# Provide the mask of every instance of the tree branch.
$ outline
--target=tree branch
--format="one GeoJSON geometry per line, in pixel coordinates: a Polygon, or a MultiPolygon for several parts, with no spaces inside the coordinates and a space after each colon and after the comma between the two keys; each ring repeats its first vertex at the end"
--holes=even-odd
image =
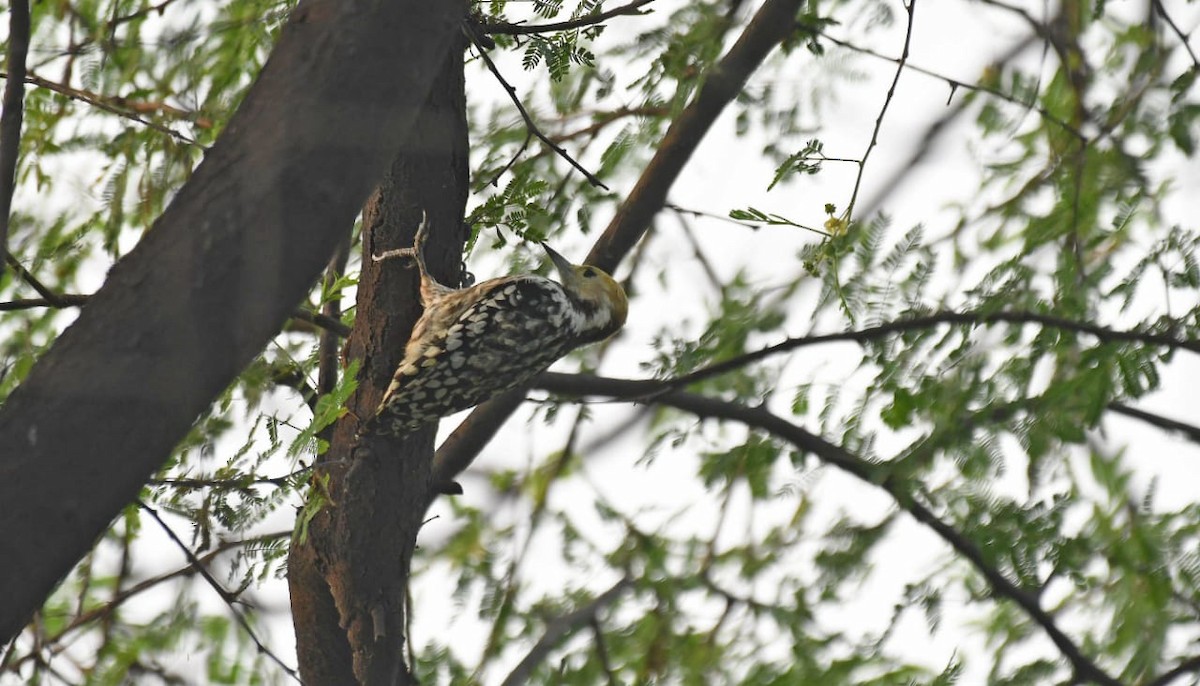
{"type": "Polygon", "coordinates": [[[695,97],[668,128],[656,152],[636,184],[588,255],[586,262],[612,273],[617,265],[650,226],[655,216],[664,206],[670,189],[716,119],[741,91],[752,74],[758,69],[769,54],[794,31],[796,15],[803,4],[803,0],[766,0],[733,46],[707,73],[695,97]]]}
{"type": "Polygon", "coordinates": [[[1108,409],[1122,415],[1137,419],[1167,431],[1180,433],[1191,442],[1200,443],[1200,427],[1171,419],[1117,402],[1113,402],[1108,405],[1108,409]]]}
{"type": "Polygon", "coordinates": [[[1181,44],[1191,58],[1194,68],[1200,69],[1200,58],[1190,45],[1189,34],[1183,32],[1168,13],[1160,0],[1151,0],[1154,8],[1157,13],[1167,24],[1179,39],[1181,44]]]}
{"type": "Polygon", "coordinates": [[[542,662],[555,647],[581,627],[587,626],[597,613],[617,600],[632,583],[628,576],[621,578],[616,584],[587,604],[571,612],[556,618],[548,623],[542,636],[530,651],[504,680],[500,686],[515,686],[528,683],[538,665],[542,662]]]}
{"type": "MultiPolygon", "coordinates": [[[[969,325],[985,325],[995,323],[1034,324],[1091,335],[1102,341],[1135,342],[1200,352],[1200,342],[1149,332],[1125,331],[1034,312],[959,312],[945,311],[924,316],[898,320],[859,330],[795,338],[704,367],[684,375],[668,379],[625,380],[625,400],[655,400],[658,396],[737,369],[772,356],[812,345],[842,342],[865,343],[897,334],[946,324],[969,325]]],[[[528,389],[511,390],[479,406],[439,447],[434,464],[434,483],[449,484],[467,467],[524,398],[528,389]]],[[[1124,414],[1151,421],[1135,414],[1137,410],[1130,408],[1124,414]]],[[[1182,422],[1176,426],[1160,426],[1186,432],[1182,422]]]]}
{"type": "MultiPolygon", "coordinates": [[[[727,105],[740,93],[750,76],[776,47],[791,34],[797,14],[804,0],[766,0],[734,45],[711,69],[695,97],[669,127],[654,156],[585,261],[611,273],[650,226],[656,214],[663,209],[670,189],[704,136],[727,105]]],[[[476,408],[437,451],[434,464],[435,477],[450,475],[447,480],[467,466],[518,406],[525,388],[492,399],[476,408]]]]}
{"type": "MultiPolygon", "coordinates": [[[[28,0],[13,0],[10,4],[10,20],[8,42],[7,71],[18,76],[6,83],[0,115],[0,250],[7,251],[12,201],[16,185],[16,168],[19,155],[24,99],[24,80],[31,28],[30,10],[28,0]]],[[[0,276],[4,266],[0,265],[0,276]]]]}
{"type": "Polygon", "coordinates": [[[125,119],[130,120],[171,137],[182,143],[204,149],[208,149],[192,138],[160,123],[149,120],[141,116],[122,99],[93,93],[45,79],[34,74],[26,74],[20,79],[10,76],[11,70],[0,74],[0,78],[4,78],[11,84],[19,81],[47,89],[73,100],[87,104],[125,119]]]}
{"type": "Polygon", "coordinates": [[[1037,324],[1050,328],[1091,335],[1103,342],[1132,342],[1200,353],[1200,341],[1177,338],[1169,335],[1131,330],[1120,330],[1056,316],[1026,311],[968,312],[943,311],[927,315],[894,321],[863,329],[838,333],[794,338],[714,364],[676,378],[663,381],[642,381],[648,394],[668,389],[675,389],[728,372],[774,355],[813,345],[840,342],[866,343],[900,333],[930,328],[945,324],[978,326],[996,323],[1037,324]],[[660,384],[659,389],[654,389],[652,384],[660,384]]]}
{"type": "MultiPolygon", "coordinates": [[[[1041,607],[1036,597],[1010,580],[988,562],[979,547],[951,525],[939,518],[908,491],[906,485],[889,476],[880,479],[876,466],[764,409],[681,391],[672,391],[653,397],[653,403],[670,406],[702,417],[735,421],[767,432],[858,478],[865,483],[882,489],[894,500],[898,507],[932,530],[983,576],[996,595],[1015,602],[1048,636],[1072,666],[1077,676],[1107,686],[1122,686],[1120,682],[1106,673],[1090,658],[1083,654],[1079,646],[1060,629],[1053,617],[1041,607]]],[[[643,388],[642,382],[582,375],[548,373],[539,376],[534,386],[550,392],[573,396],[598,395],[621,399],[639,396],[643,388]]]]}
{"type": "Polygon", "coordinates": [[[164,521],[156,510],[139,501],[138,507],[151,516],[179,549],[183,552],[189,563],[216,592],[226,604],[237,622],[255,645],[259,653],[264,655],[274,662],[299,684],[300,678],[296,670],[285,663],[261,641],[243,614],[235,607],[236,595],[228,591],[208,570],[206,566],[164,521]]]}
{"type": "Polygon", "coordinates": [[[108,616],[128,600],[148,590],[173,579],[198,573],[200,569],[207,566],[217,557],[225,552],[250,545],[289,538],[294,532],[290,529],[244,539],[225,541],[198,558],[201,568],[189,562],[186,566],[155,576],[123,589],[103,605],[79,614],[51,640],[58,641],[65,637],[68,633],[84,625],[108,616]]]}
{"type": "MultiPolygon", "coordinates": [[[[573,167],[585,176],[589,183],[605,190],[610,190],[607,186],[566,152],[563,148],[542,132],[522,103],[514,87],[505,79],[476,35],[472,32],[467,31],[478,53],[485,63],[487,67],[505,90],[514,104],[525,124],[527,131],[539,139],[573,167]]],[[[496,183],[497,178],[491,182],[496,183]]]]}
{"type": "Polygon", "coordinates": [[[57,294],[43,284],[9,252],[4,250],[5,262],[14,269],[18,276],[37,292],[51,307],[60,309],[74,303],[68,302],[70,296],[65,297],[57,294]]]}
{"type": "Polygon", "coordinates": [[[536,25],[527,25],[507,23],[484,23],[476,24],[473,28],[481,34],[498,35],[523,35],[567,31],[597,25],[617,16],[643,14],[637,10],[655,0],[634,0],[633,2],[602,12],[590,14],[570,21],[536,25]]]}
{"type": "Polygon", "coordinates": [[[868,145],[861,159],[857,161],[858,170],[849,201],[843,215],[847,223],[855,218],[853,213],[861,187],[866,165],[878,142],[878,137],[885,116],[894,97],[901,76],[907,64],[910,48],[915,15],[915,8],[916,0],[909,0],[906,4],[902,3],[906,11],[907,17],[904,41],[900,57],[895,60],[896,66],[895,74],[876,119],[868,145]]]}

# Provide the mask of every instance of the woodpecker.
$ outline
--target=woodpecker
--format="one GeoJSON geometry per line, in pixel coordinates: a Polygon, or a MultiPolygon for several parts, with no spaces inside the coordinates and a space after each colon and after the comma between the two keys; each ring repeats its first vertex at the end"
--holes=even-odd
{"type": "Polygon", "coordinates": [[[627,315],[627,298],[621,286],[606,273],[590,265],[574,265],[547,246],[543,245],[562,282],[535,275],[503,276],[458,290],[437,282],[427,271],[423,253],[428,223],[423,219],[411,248],[388,251],[373,258],[376,262],[396,256],[415,259],[420,275],[420,297],[424,312],[414,327],[404,355],[368,429],[381,434],[404,435],[449,414],[474,406],[501,392],[520,385],[575,348],[607,339],[623,326],[627,315]]]}

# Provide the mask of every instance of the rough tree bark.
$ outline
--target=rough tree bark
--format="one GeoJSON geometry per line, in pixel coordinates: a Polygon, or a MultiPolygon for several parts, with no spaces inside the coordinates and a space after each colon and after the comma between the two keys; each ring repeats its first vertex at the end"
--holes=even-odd
{"type": "MultiPolygon", "coordinates": [[[[410,561],[431,489],[432,428],[398,441],[356,436],[360,418],[371,417],[399,361],[412,326],[419,313],[416,269],[399,261],[375,263],[365,258],[358,288],[356,318],[346,357],[361,362],[359,391],[349,401],[349,412],[335,427],[330,448],[322,458],[318,477],[329,476],[329,503],[310,524],[308,541],[294,541],[289,558],[289,581],[301,677],[306,684],[415,684],[404,658],[406,596],[410,561]]],[[[458,34],[443,62],[411,135],[364,211],[364,256],[411,244],[423,211],[432,229],[426,252],[431,272],[444,283],[453,284],[460,280],[461,251],[467,233],[462,225],[468,190],[468,149],[464,76],[464,39],[458,34]]]]}
{"type": "Polygon", "coordinates": [[[164,461],[195,419],[275,334],[315,280],[405,138],[459,28],[461,4],[403,0],[304,0],[294,11],[267,65],[216,145],[143,241],[113,268],[105,284],[0,409],[0,590],[0,643],[15,635],[69,570],[164,461]]]}

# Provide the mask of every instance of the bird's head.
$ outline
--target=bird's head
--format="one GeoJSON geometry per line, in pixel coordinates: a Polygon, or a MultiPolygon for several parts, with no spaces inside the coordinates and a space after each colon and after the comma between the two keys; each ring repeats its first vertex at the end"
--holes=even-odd
{"type": "Polygon", "coordinates": [[[609,337],[622,327],[626,320],[628,307],[627,297],[621,285],[605,272],[593,266],[572,264],[557,252],[543,244],[544,249],[561,277],[561,283],[576,306],[585,315],[581,333],[585,342],[599,341],[609,337]]]}

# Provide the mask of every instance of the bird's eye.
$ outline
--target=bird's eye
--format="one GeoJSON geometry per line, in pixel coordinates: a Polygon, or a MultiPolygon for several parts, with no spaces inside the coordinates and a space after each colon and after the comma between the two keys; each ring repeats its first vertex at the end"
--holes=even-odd
{"type": "Polygon", "coordinates": [[[583,276],[586,278],[592,278],[596,276],[595,269],[588,268],[583,270],[583,276]]]}

